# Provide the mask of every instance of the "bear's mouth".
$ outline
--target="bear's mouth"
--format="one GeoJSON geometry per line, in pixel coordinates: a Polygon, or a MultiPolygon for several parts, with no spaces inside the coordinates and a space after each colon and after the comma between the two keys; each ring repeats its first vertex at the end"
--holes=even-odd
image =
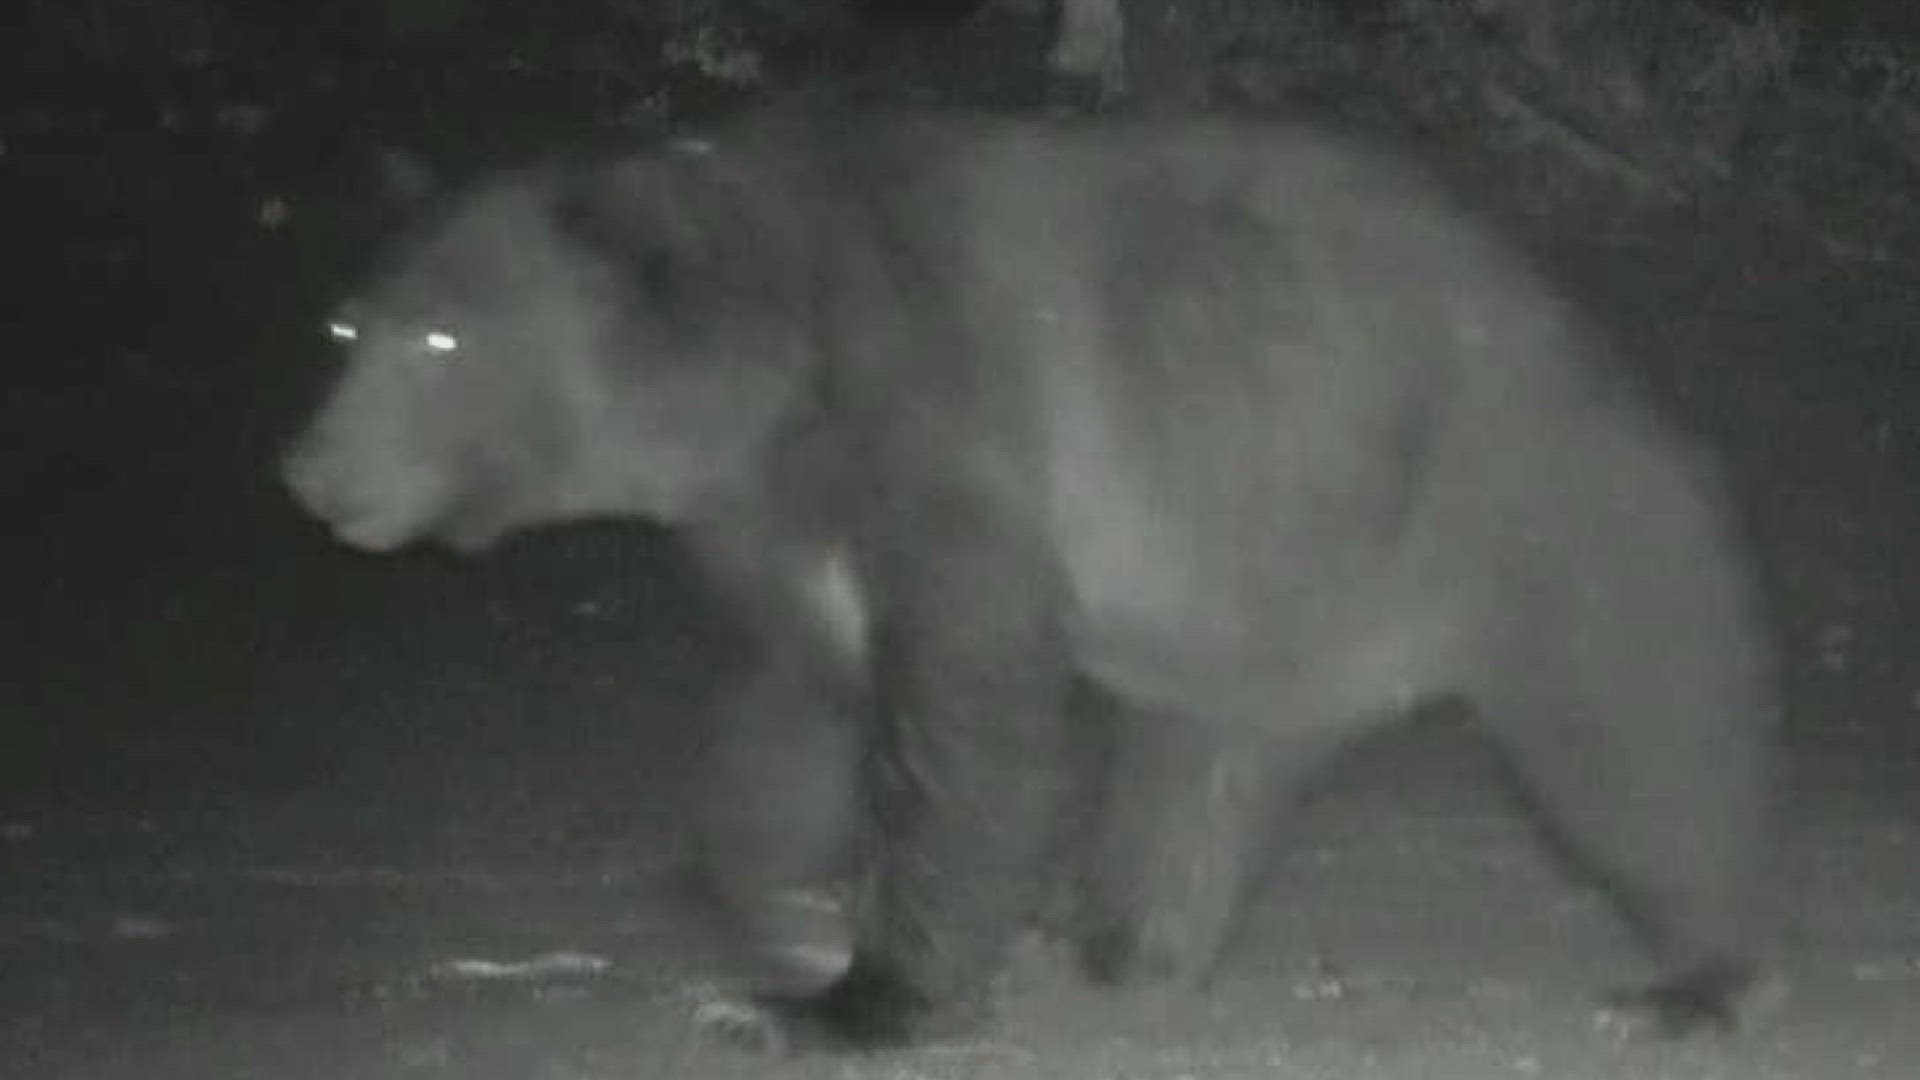
{"type": "Polygon", "coordinates": [[[412,531],[390,520],[364,517],[351,520],[337,520],[330,523],[333,534],[340,542],[357,550],[375,554],[389,553],[403,547],[414,538],[412,531]]]}
{"type": "Polygon", "coordinates": [[[518,523],[503,510],[511,502],[496,494],[491,497],[482,493],[492,490],[482,485],[468,487],[445,503],[430,525],[420,531],[452,552],[462,555],[476,554],[494,546],[502,536],[518,523]]]}
{"type": "Polygon", "coordinates": [[[281,470],[282,480],[298,506],[325,525],[339,542],[366,553],[391,553],[433,531],[447,503],[443,480],[424,471],[345,469],[340,456],[310,449],[289,454],[281,470]]]}
{"type": "Polygon", "coordinates": [[[397,513],[370,512],[356,515],[321,516],[337,540],[345,545],[369,554],[387,554],[419,542],[432,542],[460,555],[476,554],[493,546],[508,528],[495,516],[466,512],[458,512],[428,516],[397,513]]]}

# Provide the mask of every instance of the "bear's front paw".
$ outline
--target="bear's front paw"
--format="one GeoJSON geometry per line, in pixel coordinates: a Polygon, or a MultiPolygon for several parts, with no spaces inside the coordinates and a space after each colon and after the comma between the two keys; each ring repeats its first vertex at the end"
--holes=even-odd
{"type": "Polygon", "coordinates": [[[1760,973],[1745,965],[1711,963],[1646,986],[1611,994],[1595,1021],[1598,1028],[1622,1038],[1682,1038],[1702,1033],[1730,1033],[1751,1028],[1778,1009],[1786,997],[1786,983],[1775,975],[1760,973]]]}
{"type": "Polygon", "coordinates": [[[719,1022],[704,1025],[737,1046],[775,1052],[884,1050],[904,1047],[973,1029],[981,1022],[979,1007],[937,1000],[886,965],[857,957],[844,974],[821,992],[798,996],[766,996],[713,1018],[719,1022]]]}

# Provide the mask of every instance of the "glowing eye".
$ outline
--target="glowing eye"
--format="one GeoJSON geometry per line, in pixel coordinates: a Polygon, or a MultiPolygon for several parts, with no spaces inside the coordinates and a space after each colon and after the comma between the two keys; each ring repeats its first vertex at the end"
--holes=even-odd
{"type": "Polygon", "coordinates": [[[326,331],[329,337],[336,341],[343,342],[352,342],[358,340],[359,332],[357,326],[349,323],[338,321],[332,321],[326,324],[326,331]]]}
{"type": "Polygon", "coordinates": [[[458,340],[453,334],[442,331],[431,331],[426,334],[423,340],[426,347],[431,352],[443,354],[454,352],[459,346],[458,340]]]}

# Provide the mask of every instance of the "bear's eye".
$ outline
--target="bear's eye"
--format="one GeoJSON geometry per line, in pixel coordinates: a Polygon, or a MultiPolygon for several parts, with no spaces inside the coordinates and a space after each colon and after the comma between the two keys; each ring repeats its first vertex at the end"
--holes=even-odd
{"type": "Polygon", "coordinates": [[[460,343],[456,335],[444,330],[433,330],[425,333],[421,338],[421,342],[426,351],[433,354],[442,355],[450,354],[458,350],[460,343]]]}
{"type": "Polygon", "coordinates": [[[325,330],[330,338],[336,342],[349,343],[359,340],[359,327],[352,323],[340,320],[331,320],[326,323],[325,330]]]}

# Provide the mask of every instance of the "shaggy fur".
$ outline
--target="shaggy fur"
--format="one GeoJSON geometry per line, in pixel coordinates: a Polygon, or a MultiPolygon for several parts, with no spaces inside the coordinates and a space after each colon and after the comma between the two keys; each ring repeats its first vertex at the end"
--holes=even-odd
{"type": "Polygon", "coordinates": [[[512,173],[451,200],[344,310],[355,329],[346,373],[284,466],[297,498],[349,543],[377,551],[424,539],[478,548],[507,530],[594,516],[643,517],[678,529],[721,597],[757,634],[759,664],[716,723],[706,872],[724,911],[780,973],[794,1028],[872,1045],[971,1022],[1016,933],[1035,913],[1073,791],[1100,792],[1083,852],[1082,952],[1098,977],[1199,979],[1223,948],[1274,814],[1328,753],[1428,698],[1464,698],[1575,855],[1612,887],[1661,964],[1657,980],[1627,1004],[1667,1030],[1728,1022],[1752,983],[1773,716],[1767,657],[1713,471],[1623,385],[1596,336],[1536,275],[1397,164],[1312,127],[1217,123],[898,122],[836,126],[788,120],[723,128],[701,138],[512,173]],[[856,877],[867,883],[842,925],[850,947],[799,940],[826,889],[856,877]],[[1065,720],[1075,685],[1106,701],[1093,754],[1065,720]]]}

